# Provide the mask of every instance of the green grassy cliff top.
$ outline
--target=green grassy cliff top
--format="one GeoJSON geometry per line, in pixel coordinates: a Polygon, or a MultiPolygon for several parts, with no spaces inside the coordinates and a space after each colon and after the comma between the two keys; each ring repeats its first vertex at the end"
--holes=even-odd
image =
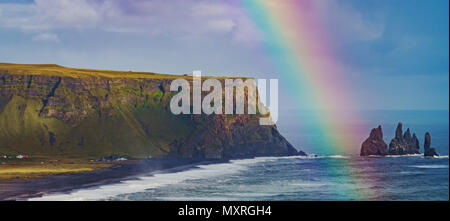
{"type": "MultiPolygon", "coordinates": [[[[119,78],[144,79],[170,79],[183,78],[190,79],[193,77],[190,75],[178,75],[162,74],[150,72],[115,71],[111,70],[88,69],[74,68],[66,67],[54,64],[20,64],[4,63],[0,63],[0,71],[6,71],[10,74],[25,75],[35,75],[56,76],[60,76],[76,78],[89,77],[96,77],[119,78]]],[[[236,77],[213,77],[216,78],[238,78],[236,77]]]]}

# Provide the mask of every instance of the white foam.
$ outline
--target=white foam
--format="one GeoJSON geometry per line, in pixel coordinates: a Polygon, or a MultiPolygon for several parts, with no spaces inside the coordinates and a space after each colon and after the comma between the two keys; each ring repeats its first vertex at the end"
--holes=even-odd
{"type": "Polygon", "coordinates": [[[434,156],[434,158],[449,158],[449,156],[447,155],[444,155],[440,156],[434,156]]]}
{"type": "Polygon", "coordinates": [[[384,157],[394,157],[392,158],[399,157],[422,157],[425,155],[421,154],[407,154],[405,155],[387,155],[384,157]]]}
{"type": "Polygon", "coordinates": [[[295,156],[277,157],[268,157],[266,158],[283,159],[313,159],[330,158],[349,158],[352,156],[350,155],[324,155],[310,154],[306,156],[295,156]]]}
{"type": "MultiPolygon", "coordinates": [[[[166,173],[162,171],[155,173],[139,176],[134,179],[125,180],[118,183],[108,184],[91,188],[75,190],[69,193],[56,193],[44,195],[40,197],[27,199],[29,200],[48,201],[57,201],[100,200],[109,199],[121,195],[133,193],[143,192],[149,189],[152,189],[168,185],[181,183],[187,180],[200,179],[222,176],[224,175],[237,173],[245,170],[250,166],[258,163],[265,162],[276,161],[282,159],[304,159],[335,158],[348,158],[351,156],[335,155],[323,156],[311,155],[306,156],[296,156],[274,157],[258,157],[249,159],[229,160],[231,162],[214,164],[200,165],[188,170],[171,173],[166,173]]],[[[300,185],[308,186],[308,184],[297,184],[300,185]]]]}
{"type": "Polygon", "coordinates": [[[433,169],[448,168],[448,165],[411,165],[408,167],[420,168],[433,169]]]}
{"type": "Polygon", "coordinates": [[[245,169],[249,166],[260,162],[271,161],[279,159],[281,157],[257,157],[259,158],[236,160],[232,160],[228,163],[211,164],[205,165],[200,165],[195,168],[184,171],[172,173],[157,173],[138,177],[135,179],[122,181],[118,183],[104,185],[92,188],[76,190],[70,193],[62,193],[50,194],[35,198],[31,198],[28,200],[49,201],[64,201],[69,200],[74,201],[83,200],[97,200],[108,199],[115,196],[132,193],[142,192],[146,190],[172,184],[180,183],[187,180],[196,179],[208,178],[236,173],[245,169]]]}
{"type": "Polygon", "coordinates": [[[349,158],[350,156],[336,155],[332,155],[330,156],[325,156],[323,157],[334,158],[349,158]]]}

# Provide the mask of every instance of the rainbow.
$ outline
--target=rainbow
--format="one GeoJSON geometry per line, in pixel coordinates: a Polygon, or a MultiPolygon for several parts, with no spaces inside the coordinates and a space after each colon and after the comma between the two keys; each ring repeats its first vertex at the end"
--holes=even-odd
{"type": "MultiPolygon", "coordinates": [[[[358,107],[354,101],[344,78],[344,71],[342,67],[337,61],[338,52],[333,48],[332,42],[320,14],[314,13],[321,1],[295,0],[274,1],[258,0],[235,1],[262,34],[264,51],[270,57],[280,76],[280,84],[287,84],[293,95],[292,100],[299,103],[306,109],[314,110],[320,117],[313,123],[309,122],[308,127],[302,130],[315,130],[325,136],[320,139],[320,145],[314,148],[323,148],[319,151],[336,154],[347,153],[360,145],[361,140],[355,140],[355,131],[348,124],[359,117],[348,111],[348,107],[353,108],[358,107]]],[[[351,161],[341,169],[351,181],[358,184],[358,180],[352,172],[351,161]]],[[[349,189],[349,194],[354,194],[357,199],[364,199],[364,194],[349,189]]],[[[300,124],[305,123],[311,119],[299,119],[300,124]]]]}
{"type": "Polygon", "coordinates": [[[328,35],[319,15],[311,13],[312,9],[318,1],[300,1],[296,0],[274,1],[250,0],[239,2],[246,13],[258,28],[262,30],[265,50],[279,72],[282,84],[287,84],[293,95],[292,100],[301,104],[302,108],[314,110],[321,115],[316,124],[323,133],[327,135],[322,146],[327,146],[334,153],[348,153],[347,149],[361,142],[354,140],[353,132],[347,123],[355,120],[354,113],[350,114],[346,107],[357,107],[345,82],[342,77],[343,73],[342,67],[336,61],[335,57],[338,56],[327,38],[328,35]]]}

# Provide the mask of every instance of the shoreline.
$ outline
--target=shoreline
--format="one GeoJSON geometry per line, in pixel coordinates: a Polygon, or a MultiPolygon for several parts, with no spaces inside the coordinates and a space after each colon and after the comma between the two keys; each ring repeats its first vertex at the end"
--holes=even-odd
{"type": "Polygon", "coordinates": [[[78,189],[91,188],[102,185],[117,183],[126,180],[135,179],[138,175],[153,173],[159,171],[173,172],[182,171],[192,168],[198,165],[214,164],[215,163],[228,162],[229,159],[216,160],[206,159],[149,159],[126,162],[116,164],[109,167],[86,172],[73,173],[26,179],[20,179],[0,180],[0,201],[21,201],[53,193],[69,193],[78,189]]]}
{"type": "MultiPolygon", "coordinates": [[[[150,174],[154,174],[155,172],[170,173],[185,171],[196,167],[200,165],[205,165],[222,163],[226,163],[232,160],[247,159],[252,159],[258,156],[252,157],[225,159],[199,159],[191,158],[187,159],[173,158],[143,159],[126,161],[111,165],[111,167],[99,169],[88,172],[82,172],[49,176],[38,178],[4,180],[0,180],[0,201],[25,201],[32,198],[36,198],[45,195],[56,193],[70,193],[77,190],[93,188],[104,185],[121,183],[123,181],[132,180],[142,175],[150,174]]],[[[358,155],[350,155],[349,158],[371,159],[382,158],[392,158],[390,157],[362,157],[358,155]]],[[[312,155],[304,158],[320,159],[324,157],[332,158],[336,158],[336,155],[316,156],[312,155]]],[[[403,155],[395,157],[419,157],[422,155],[403,155]]],[[[448,154],[436,158],[448,158],[448,154]]],[[[268,156],[259,156],[260,157],[270,157],[268,156]]]]}

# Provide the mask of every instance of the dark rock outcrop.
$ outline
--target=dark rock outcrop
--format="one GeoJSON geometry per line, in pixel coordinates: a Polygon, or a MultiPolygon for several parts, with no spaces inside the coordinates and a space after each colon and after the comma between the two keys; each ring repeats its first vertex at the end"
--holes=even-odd
{"type": "Polygon", "coordinates": [[[384,156],[388,154],[387,149],[387,145],[384,141],[383,138],[383,134],[381,126],[376,127],[378,128],[373,128],[371,131],[370,135],[363,143],[361,149],[360,155],[363,156],[368,156],[373,155],[380,156],[384,156]]]}
{"type": "Polygon", "coordinates": [[[415,151],[416,149],[419,154],[419,152],[420,146],[419,141],[415,133],[413,133],[412,142],[412,143],[410,144],[415,151]]]}
{"type": "Polygon", "coordinates": [[[400,122],[397,127],[396,131],[395,136],[391,141],[389,145],[389,148],[388,153],[391,155],[398,155],[415,154],[419,154],[419,151],[420,147],[419,142],[415,134],[414,133],[412,137],[411,134],[409,127],[403,135],[402,134],[402,123],[400,122]]]}
{"type": "Polygon", "coordinates": [[[430,132],[426,132],[425,136],[424,149],[424,156],[427,157],[439,156],[436,152],[434,147],[431,147],[431,137],[429,133],[430,132]]]}

